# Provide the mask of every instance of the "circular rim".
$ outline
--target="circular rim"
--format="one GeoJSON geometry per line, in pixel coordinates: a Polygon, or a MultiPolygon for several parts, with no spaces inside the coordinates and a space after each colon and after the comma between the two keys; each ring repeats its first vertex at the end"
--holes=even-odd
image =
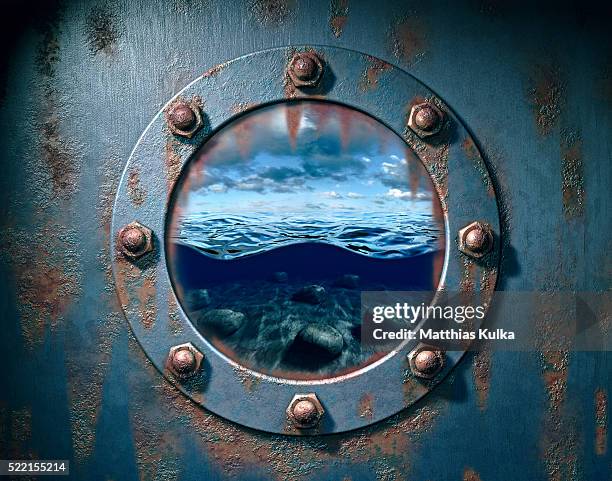
{"type": "Polygon", "coordinates": [[[159,371],[191,399],[218,415],[245,426],[269,432],[301,435],[341,432],[365,426],[389,417],[418,400],[442,380],[459,361],[465,351],[447,351],[443,370],[432,380],[421,379],[411,373],[407,355],[418,347],[416,341],[407,341],[385,357],[363,368],[342,376],[308,381],[275,378],[243,367],[220,353],[192,325],[176,298],[167,269],[165,235],[173,189],[184,166],[211,134],[243,112],[272,103],[294,99],[317,99],[340,103],[366,113],[398,134],[419,157],[429,173],[440,197],[446,230],[446,250],[438,291],[476,293],[481,304],[488,304],[496,284],[500,251],[498,210],[492,183],[483,160],[470,134],[448,107],[430,90],[409,74],[381,60],[358,52],[332,47],[292,47],[266,50],[244,56],[208,70],[171,99],[149,124],[132,151],[121,180],[113,210],[111,246],[115,283],[122,307],[133,332],[146,354],[159,371]],[[317,428],[305,432],[292,426],[286,415],[286,408],[300,391],[314,393],[326,411],[317,428]],[[471,258],[457,250],[457,232],[474,221],[487,223],[496,237],[492,251],[480,259],[471,258]],[[321,59],[324,70],[318,86],[295,88],[286,72],[287,66],[296,52],[312,52],[321,59]],[[152,230],[153,251],[137,259],[125,258],[117,241],[121,227],[136,221],[152,230]],[[189,138],[176,135],[166,123],[165,111],[180,100],[201,108],[202,127],[189,138]],[[171,347],[190,342],[204,356],[200,370],[188,379],[177,379],[167,368],[167,360],[171,347]],[[411,108],[425,101],[432,102],[445,116],[444,126],[437,134],[422,139],[408,125],[411,108]]]}

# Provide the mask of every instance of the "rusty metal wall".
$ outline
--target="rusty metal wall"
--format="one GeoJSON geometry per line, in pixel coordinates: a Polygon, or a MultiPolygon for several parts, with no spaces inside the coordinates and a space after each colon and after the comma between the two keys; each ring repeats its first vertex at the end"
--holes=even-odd
{"type": "MultiPolygon", "coordinates": [[[[258,0],[194,0],[144,1],[111,0],[30,4],[11,2],[5,11],[0,109],[2,172],[0,187],[2,211],[1,318],[0,352],[5,356],[0,376],[0,458],[70,459],[73,479],[212,480],[548,480],[612,480],[608,427],[612,357],[608,352],[572,353],[550,346],[542,353],[483,352],[467,355],[445,381],[418,403],[391,419],[354,432],[321,437],[293,438],[247,430],[198,408],[162,378],[147,359],[127,327],[115,293],[110,266],[109,233],[112,204],[122,170],[140,134],[160,108],[187,83],[218,64],[253,51],[292,44],[323,44],[363,51],[404,68],[440,95],[463,120],[479,143],[500,200],[503,247],[498,289],[514,291],[547,290],[606,291],[610,289],[610,204],[612,108],[612,45],[609,27],[610,9],[596,4],[514,5],[491,1],[425,2],[258,0]]],[[[362,74],[372,89],[381,71],[373,67],[362,74]]]]}

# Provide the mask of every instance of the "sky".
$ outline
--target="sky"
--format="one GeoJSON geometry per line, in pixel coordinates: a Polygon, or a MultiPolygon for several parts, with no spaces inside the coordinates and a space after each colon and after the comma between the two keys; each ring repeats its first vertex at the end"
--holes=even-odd
{"type": "Polygon", "coordinates": [[[298,213],[320,217],[338,211],[372,212],[383,211],[431,211],[433,186],[423,166],[402,139],[385,126],[365,114],[341,105],[317,101],[302,101],[291,103],[282,103],[258,109],[243,115],[219,131],[205,144],[189,167],[187,180],[178,198],[183,214],[216,213],[255,215],[259,212],[286,214],[298,213]]]}

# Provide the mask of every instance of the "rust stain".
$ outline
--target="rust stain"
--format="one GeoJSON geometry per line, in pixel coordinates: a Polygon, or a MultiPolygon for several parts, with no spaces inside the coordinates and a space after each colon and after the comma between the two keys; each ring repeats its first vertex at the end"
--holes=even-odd
{"type": "Polygon", "coordinates": [[[22,332],[26,346],[32,350],[42,341],[47,325],[53,332],[63,320],[68,308],[81,292],[81,273],[73,233],[68,231],[62,225],[48,224],[32,232],[26,232],[20,229],[8,228],[3,232],[2,247],[11,256],[6,256],[5,260],[14,273],[19,301],[18,306],[22,332]]]}
{"type": "Polygon", "coordinates": [[[294,104],[296,105],[291,105],[286,108],[286,122],[291,148],[295,151],[297,144],[297,137],[302,117],[302,108],[301,104],[294,104]]]}
{"type": "Polygon", "coordinates": [[[360,399],[358,407],[358,415],[363,418],[372,419],[373,415],[373,403],[374,399],[372,393],[365,393],[360,399]]]}
{"type": "Polygon", "coordinates": [[[582,141],[577,133],[573,132],[568,132],[563,135],[561,140],[562,162],[561,170],[562,184],[562,193],[563,211],[566,219],[569,220],[584,216],[585,201],[584,172],[582,158],[582,141]]]}
{"type": "Polygon", "coordinates": [[[250,10],[255,19],[261,24],[265,26],[279,26],[285,22],[290,16],[295,8],[295,0],[254,0],[251,5],[250,10]]]}
{"type": "Polygon", "coordinates": [[[479,475],[476,471],[471,468],[464,468],[463,481],[481,481],[481,479],[479,475]]]}
{"type": "Polygon", "coordinates": [[[177,299],[171,289],[168,293],[168,320],[171,333],[176,336],[180,335],[183,331],[182,325],[180,321],[179,310],[177,299]]]}
{"type": "Polygon", "coordinates": [[[338,38],[341,36],[345,25],[348,19],[349,11],[349,0],[331,0],[330,7],[330,19],[329,21],[330,27],[335,37],[338,38]]]}
{"type": "Polygon", "coordinates": [[[252,393],[261,383],[261,378],[255,376],[250,372],[246,369],[239,366],[234,366],[233,369],[237,377],[248,393],[252,393]]]}
{"type": "Polygon", "coordinates": [[[607,415],[608,402],[606,390],[600,388],[595,391],[595,453],[599,456],[604,456],[607,451],[608,420],[607,415]]]}
{"type": "Polygon", "coordinates": [[[223,63],[213,67],[206,71],[202,74],[202,78],[205,78],[214,77],[220,73],[227,65],[227,63],[223,63]]]}
{"type": "Polygon", "coordinates": [[[543,378],[548,400],[548,406],[543,425],[541,450],[549,480],[554,481],[577,479],[576,435],[564,415],[563,410],[567,388],[567,371],[569,363],[569,351],[551,350],[545,350],[541,352],[543,367],[543,378]]]}
{"type": "Polygon", "coordinates": [[[398,415],[387,421],[367,428],[350,436],[336,435],[321,437],[289,437],[245,430],[200,408],[167,382],[161,382],[157,372],[139,348],[135,339],[130,336],[131,352],[146,369],[129,371],[130,385],[139,386],[130,398],[131,425],[135,441],[136,457],[141,479],[173,479],[177,476],[175,460],[182,458],[185,443],[179,442],[173,433],[189,431],[192,444],[229,478],[242,476],[256,469],[265,479],[305,481],[311,479],[315,473],[341,458],[351,462],[367,462],[382,479],[400,481],[411,468],[408,454],[417,450],[423,436],[430,432],[440,412],[441,403],[448,403],[443,399],[435,399],[425,407],[398,415]],[[152,410],[145,407],[158,404],[160,409],[152,410]],[[156,386],[151,393],[150,385],[156,386]],[[168,471],[160,473],[160,469],[168,471]]]}
{"type": "Polygon", "coordinates": [[[96,54],[102,52],[108,55],[114,53],[116,46],[121,34],[118,24],[118,17],[110,8],[108,4],[93,6],[88,16],[86,22],[86,32],[85,32],[87,44],[92,54],[96,54]]]}
{"type": "Polygon", "coordinates": [[[482,350],[474,354],[472,367],[473,371],[473,380],[477,395],[477,403],[480,410],[485,410],[487,406],[488,397],[490,385],[491,365],[491,352],[487,350],[482,350]]]}
{"type": "Polygon", "coordinates": [[[258,104],[253,102],[239,102],[241,103],[236,103],[232,105],[230,110],[232,114],[238,114],[243,113],[256,107],[257,107],[258,104]]]}
{"type": "Polygon", "coordinates": [[[408,125],[408,121],[412,107],[427,100],[422,97],[415,97],[406,105],[405,114],[405,126],[403,136],[408,145],[419,158],[427,170],[438,194],[444,215],[448,212],[447,204],[448,186],[448,158],[450,146],[450,133],[447,128],[443,128],[437,136],[437,142],[434,144],[428,144],[421,141],[408,125]]]}
{"type": "Polygon", "coordinates": [[[61,130],[62,108],[57,89],[54,85],[57,65],[60,61],[59,26],[59,16],[45,23],[41,41],[38,48],[36,63],[42,83],[43,100],[39,104],[41,109],[37,116],[40,120],[39,127],[41,132],[40,141],[41,156],[49,173],[54,196],[65,199],[72,197],[76,190],[76,183],[80,170],[80,160],[73,146],[61,137],[61,130]]]}
{"type": "Polygon", "coordinates": [[[473,140],[469,136],[462,142],[462,147],[468,159],[471,160],[479,173],[484,184],[487,189],[487,192],[490,197],[494,197],[495,195],[493,184],[490,178],[483,160],[479,151],[473,140]]]}
{"type": "Polygon", "coordinates": [[[560,116],[565,106],[565,96],[566,88],[561,70],[559,66],[553,63],[539,64],[535,66],[535,70],[530,80],[529,99],[533,109],[536,127],[541,135],[548,135],[557,124],[560,116]]]}
{"type": "Polygon", "coordinates": [[[124,322],[114,295],[107,295],[107,301],[111,312],[95,325],[90,345],[96,345],[95,349],[88,349],[84,346],[80,337],[75,335],[70,335],[67,344],[67,349],[70,354],[67,358],[67,382],[72,440],[76,461],[83,464],[94,452],[96,428],[101,407],[104,382],[110,370],[113,343],[124,330],[124,322]]]}
{"type": "Polygon", "coordinates": [[[144,274],[142,281],[141,286],[136,289],[140,310],[140,318],[141,322],[146,329],[151,329],[154,325],[157,314],[156,303],[156,275],[154,270],[144,274]]]}
{"type": "Polygon", "coordinates": [[[463,268],[462,275],[460,282],[460,292],[470,293],[474,292],[475,282],[476,265],[473,260],[463,256],[462,260],[463,264],[463,268]]]}
{"type": "Polygon", "coordinates": [[[389,35],[392,55],[408,64],[411,64],[419,60],[424,56],[426,48],[425,31],[423,24],[417,17],[411,16],[397,22],[391,30],[389,35]]]}
{"type": "Polygon", "coordinates": [[[167,192],[169,196],[180,174],[182,163],[180,155],[177,153],[178,143],[176,139],[171,139],[166,143],[165,168],[165,172],[167,184],[167,192]]]}
{"type": "Polygon", "coordinates": [[[377,89],[379,77],[385,72],[391,70],[391,65],[377,58],[368,56],[368,61],[369,65],[362,75],[359,85],[360,90],[364,92],[377,89]]]}
{"type": "Polygon", "coordinates": [[[129,172],[127,187],[129,196],[132,202],[136,206],[141,206],[144,202],[146,195],[146,193],[140,184],[140,173],[138,169],[134,168],[129,172]]]}

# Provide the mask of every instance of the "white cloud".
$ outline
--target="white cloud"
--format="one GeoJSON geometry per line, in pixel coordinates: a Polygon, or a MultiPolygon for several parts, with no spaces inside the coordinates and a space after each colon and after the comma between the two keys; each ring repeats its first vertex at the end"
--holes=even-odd
{"type": "Polygon", "coordinates": [[[347,195],[348,198],[355,199],[360,199],[364,197],[364,195],[357,193],[353,192],[349,192],[347,195]]]}
{"type": "Polygon", "coordinates": [[[321,194],[325,197],[336,199],[342,198],[342,195],[334,191],[330,191],[328,192],[324,192],[321,194]]]}
{"type": "Polygon", "coordinates": [[[227,191],[227,186],[223,184],[217,183],[218,184],[213,184],[208,187],[208,189],[212,192],[218,193],[222,193],[227,191]]]}
{"type": "Polygon", "coordinates": [[[393,188],[388,190],[387,195],[395,198],[404,200],[410,198],[412,194],[408,191],[403,191],[399,189],[395,188],[393,188]]]}

